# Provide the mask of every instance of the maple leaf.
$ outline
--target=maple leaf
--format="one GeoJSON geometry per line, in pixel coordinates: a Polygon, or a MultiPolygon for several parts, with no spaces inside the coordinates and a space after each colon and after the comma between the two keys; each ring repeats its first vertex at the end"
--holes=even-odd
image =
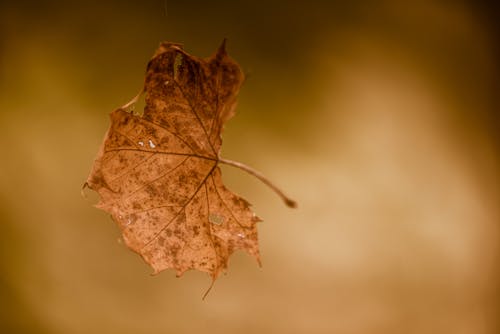
{"type": "Polygon", "coordinates": [[[260,263],[256,223],[261,220],[251,211],[249,202],[229,191],[223,184],[218,164],[223,163],[240,168],[254,175],[271,187],[282,197],[287,205],[294,207],[295,203],[284,195],[281,191],[262,175],[249,167],[219,156],[223,124],[233,115],[236,104],[236,97],[244,77],[239,65],[227,55],[224,42],[214,55],[206,59],[197,58],[186,53],[179,44],[163,42],[148,64],[143,92],[145,96],[145,108],[142,116],[127,111],[128,107],[137,101],[138,96],[129,103],[111,113],[111,124],[85,185],[99,193],[100,200],[96,207],[109,212],[122,231],[124,241],[129,248],[141,255],[156,273],[168,268],[174,269],[178,277],[191,268],[208,273],[214,281],[227,266],[229,256],[236,250],[244,250],[260,263]]]}

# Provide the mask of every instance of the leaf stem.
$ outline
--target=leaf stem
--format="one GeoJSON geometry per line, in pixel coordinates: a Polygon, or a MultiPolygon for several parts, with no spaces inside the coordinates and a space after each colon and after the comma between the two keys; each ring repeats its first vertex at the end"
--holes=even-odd
{"type": "Polygon", "coordinates": [[[241,169],[257,178],[272,189],[272,190],[278,194],[288,207],[295,208],[297,207],[297,203],[284,194],[281,190],[262,174],[254,169],[242,163],[222,158],[219,157],[219,162],[228,165],[241,169]]]}

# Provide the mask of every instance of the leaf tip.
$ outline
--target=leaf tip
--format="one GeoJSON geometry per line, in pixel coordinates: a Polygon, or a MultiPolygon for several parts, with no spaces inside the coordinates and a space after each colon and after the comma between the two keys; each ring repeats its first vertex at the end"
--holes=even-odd
{"type": "Polygon", "coordinates": [[[84,191],[86,188],[90,188],[90,187],[87,181],[82,185],[80,193],[83,198],[86,199],[87,199],[87,196],[84,191]]]}
{"type": "Polygon", "coordinates": [[[214,276],[212,276],[212,281],[210,285],[204,294],[203,293],[202,300],[204,301],[207,296],[212,289],[215,283],[216,279],[216,277],[214,276]]]}
{"type": "Polygon", "coordinates": [[[156,276],[163,270],[159,268],[158,267],[153,265],[150,263],[146,261],[149,264],[153,267],[153,272],[149,275],[152,276],[156,276]]]}
{"type": "Polygon", "coordinates": [[[219,56],[222,56],[226,54],[227,54],[226,47],[227,38],[224,38],[217,52],[218,57],[219,56]]]}

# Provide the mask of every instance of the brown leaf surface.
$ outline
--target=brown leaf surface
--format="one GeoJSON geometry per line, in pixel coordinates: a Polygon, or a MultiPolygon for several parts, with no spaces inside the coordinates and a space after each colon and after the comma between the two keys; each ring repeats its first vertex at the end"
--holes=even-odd
{"type": "Polygon", "coordinates": [[[202,59],[189,55],[177,44],[163,42],[147,66],[144,90],[146,105],[142,116],[135,115],[122,108],[111,112],[111,123],[86,184],[99,193],[101,199],[97,207],[110,213],[121,229],[127,246],[142,256],[147,263],[151,265],[156,273],[168,268],[174,269],[179,276],[191,268],[209,273],[214,280],[227,266],[229,256],[236,250],[243,249],[259,261],[259,255],[256,224],[259,220],[250,209],[250,204],[227,189],[222,183],[221,172],[218,166],[223,124],[234,114],[237,94],[244,77],[238,64],[227,55],[224,43],[214,55],[207,59],[202,59]]]}

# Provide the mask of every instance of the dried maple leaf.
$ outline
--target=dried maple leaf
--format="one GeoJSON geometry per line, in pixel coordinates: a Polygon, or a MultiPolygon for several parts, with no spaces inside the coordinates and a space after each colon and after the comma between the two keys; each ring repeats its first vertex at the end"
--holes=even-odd
{"type": "Polygon", "coordinates": [[[238,167],[256,176],[271,187],[285,200],[286,204],[293,207],[295,203],[288,198],[263,176],[245,165],[219,157],[223,124],[234,114],[237,94],[244,77],[238,64],[227,55],[224,42],[213,56],[207,59],[201,59],[187,54],[179,44],[163,42],[148,64],[144,88],[146,106],[142,116],[125,111],[136,99],[111,113],[111,124],[85,185],[98,192],[101,198],[97,207],[110,213],[113,219],[121,228],[126,245],[139,254],[151,265],[156,273],[168,268],[174,269],[179,277],[190,268],[206,272],[215,280],[221,271],[227,267],[229,257],[235,250],[242,249],[257,259],[260,264],[256,224],[260,220],[251,210],[248,202],[231,192],[223,185],[218,164],[224,163],[238,167]]]}

